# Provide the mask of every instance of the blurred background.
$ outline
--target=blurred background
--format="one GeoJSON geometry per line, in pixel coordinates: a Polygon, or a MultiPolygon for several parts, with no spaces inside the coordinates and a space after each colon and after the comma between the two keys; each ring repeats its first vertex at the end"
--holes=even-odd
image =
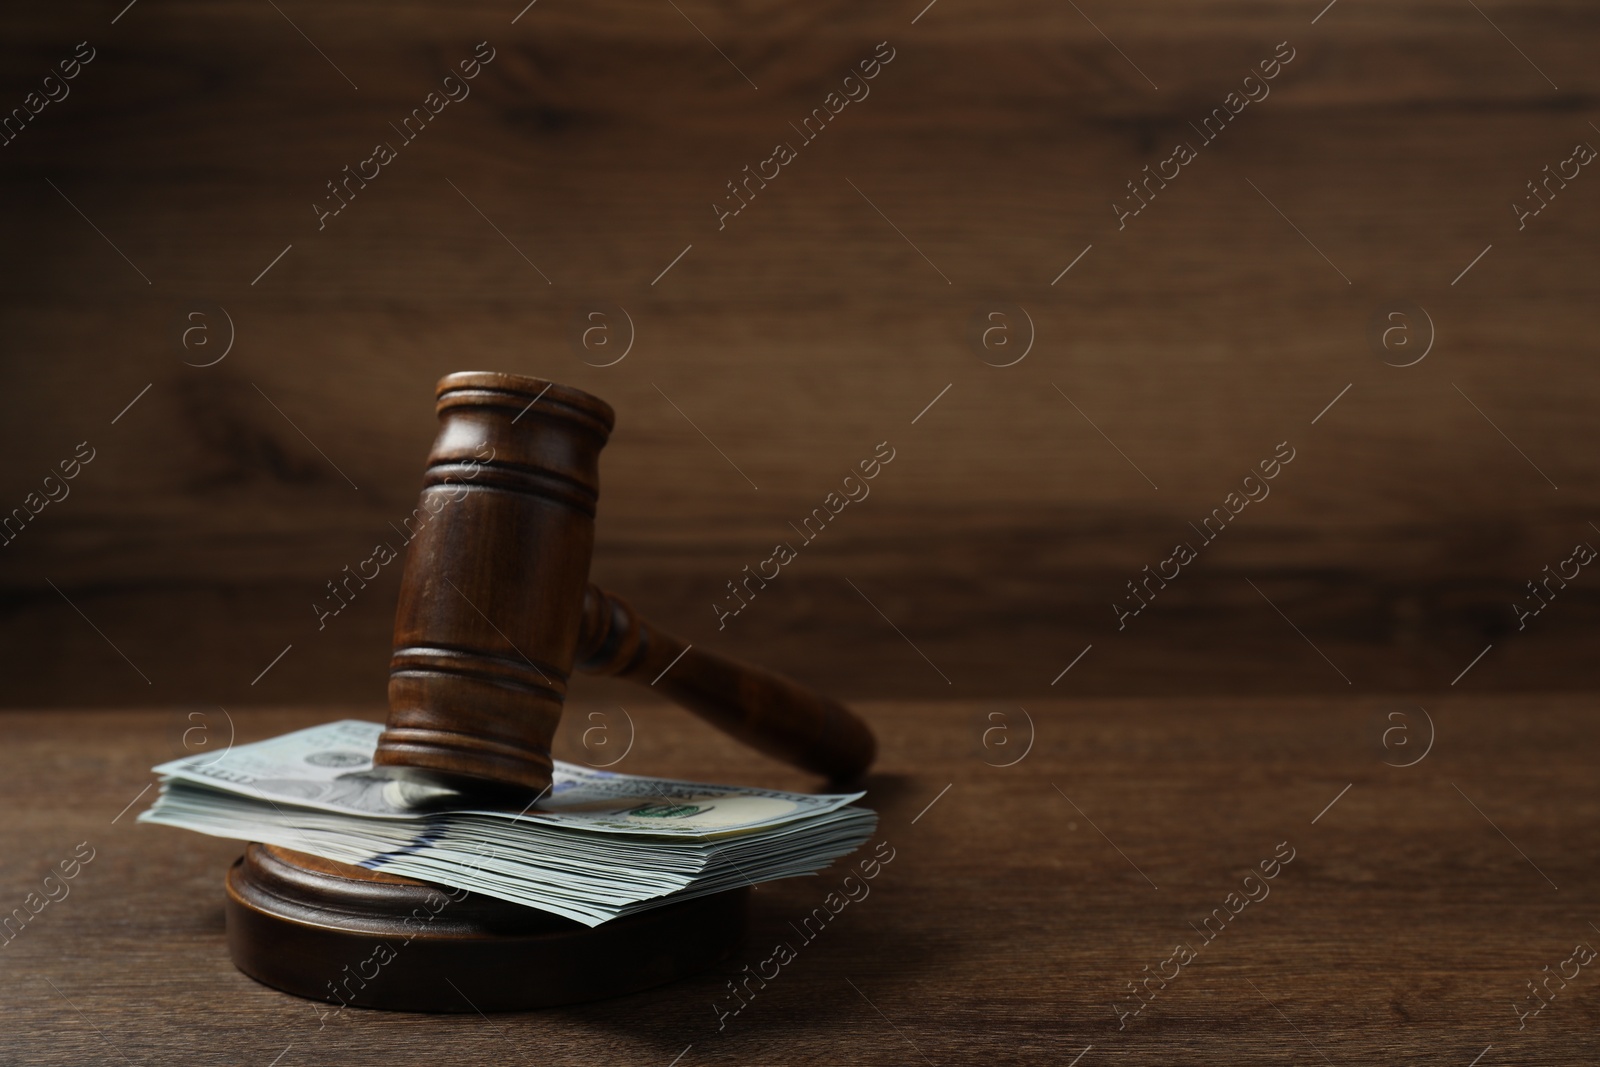
{"type": "Polygon", "coordinates": [[[0,559],[0,700],[13,706],[382,702],[400,567],[390,565],[320,630],[314,606],[415,508],[439,376],[468,368],[532,374],[593,391],[617,409],[606,453],[593,577],[696,645],[758,660],[848,699],[1592,688],[1600,579],[1567,560],[1600,534],[1594,260],[1600,190],[1579,146],[1599,144],[1593,48],[1600,10],[1577,0],[1038,1],[790,4],[696,0],[308,3],[303,0],[114,0],[9,9],[0,72],[0,260],[7,403],[0,559]],[[793,529],[884,441],[894,460],[808,544],[793,529]],[[782,540],[799,555],[723,629],[713,606],[782,540]],[[1199,551],[1137,614],[1131,590],[1185,541],[1199,551]],[[1292,453],[1260,501],[1226,504],[1260,462],[1292,453]],[[1209,544],[1196,529],[1219,506],[1231,519],[1209,544]]]}

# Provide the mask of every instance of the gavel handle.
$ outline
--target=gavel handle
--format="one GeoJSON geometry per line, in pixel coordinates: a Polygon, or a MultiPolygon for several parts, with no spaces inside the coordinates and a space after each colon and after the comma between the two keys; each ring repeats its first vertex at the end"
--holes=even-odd
{"type": "Polygon", "coordinates": [[[863,773],[875,758],[876,742],[869,727],[842,704],[782,676],[711,652],[698,650],[641,619],[628,602],[591,584],[586,590],[576,666],[585,672],[622,677],[652,687],[736,739],[777,759],[836,780],[850,780],[863,773]]]}

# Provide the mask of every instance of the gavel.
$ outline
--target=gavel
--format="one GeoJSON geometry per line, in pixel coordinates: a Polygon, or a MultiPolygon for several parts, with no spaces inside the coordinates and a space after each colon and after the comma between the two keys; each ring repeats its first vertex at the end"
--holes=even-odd
{"type": "Polygon", "coordinates": [[[841,781],[859,776],[875,758],[871,729],[846,707],[785,677],[691,645],[643,621],[626,601],[588,583],[598,491],[598,459],[615,423],[611,406],[581,390],[526,376],[484,372],[447,374],[437,385],[438,434],[428,460],[400,590],[388,690],[389,714],[373,760],[382,773],[466,792],[510,798],[539,795],[551,785],[551,748],[573,668],[645,683],[747,745],[790,764],[841,781]]]}

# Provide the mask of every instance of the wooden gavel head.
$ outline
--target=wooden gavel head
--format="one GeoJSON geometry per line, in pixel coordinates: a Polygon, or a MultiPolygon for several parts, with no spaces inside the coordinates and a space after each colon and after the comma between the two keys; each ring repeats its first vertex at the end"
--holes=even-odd
{"type": "Polygon", "coordinates": [[[446,375],[437,386],[438,435],[430,454],[418,507],[405,524],[411,537],[401,584],[388,691],[390,710],[373,762],[390,774],[482,794],[537,795],[550,786],[551,748],[573,667],[642,681],[762,752],[836,779],[851,779],[869,767],[876,749],[871,730],[844,706],[780,676],[686,644],[642,621],[628,604],[588,583],[598,488],[598,458],[615,421],[610,405],[579,390],[530,377],[484,372],[446,375]]]}

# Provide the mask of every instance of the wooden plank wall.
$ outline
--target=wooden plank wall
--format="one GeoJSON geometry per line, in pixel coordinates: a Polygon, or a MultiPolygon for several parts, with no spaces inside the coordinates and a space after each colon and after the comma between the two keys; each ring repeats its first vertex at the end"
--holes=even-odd
{"type": "Polygon", "coordinates": [[[95,459],[0,552],[2,701],[35,705],[381,700],[397,574],[392,567],[319,632],[311,603],[411,509],[432,430],[431,383],[455,368],[544,375],[600,394],[615,406],[594,575],[697,644],[756,658],[850,697],[1442,689],[1488,645],[1461,687],[1592,687],[1600,578],[1582,571],[1521,629],[1512,605],[1600,522],[1593,327],[1600,178],[1584,168],[1520,226],[1511,203],[1599,134],[1593,50],[1600,12],[1578,1],[1255,2],[807,4],[542,0],[521,4],[167,2],[114,0],[8,12],[0,102],[19,105],[84,40],[95,56],[0,154],[0,301],[8,375],[0,508],[19,506],[85,440],[95,459]],[[720,632],[712,604],[884,440],[896,457],[856,502],[720,632]],[[1121,631],[1112,605],[1147,565],[1155,567],[1283,441],[1295,459],[1121,631]],[[495,57],[338,215],[317,223],[326,183],[365,158],[483,40],[495,57]],[[633,347],[612,366],[580,347],[574,322],[597,307],[626,309],[633,347]],[[893,57],[810,142],[794,129],[861,61],[893,57]],[[796,157],[718,228],[728,183],[782,142],[796,157]],[[1293,56],[1209,142],[1195,128],[1265,60],[1293,56]],[[1126,184],[1183,143],[1196,153],[1136,216],[1126,184]],[[1388,350],[1374,346],[1372,323],[1405,301],[1418,308],[1388,350]],[[1000,321],[1012,347],[984,349],[981,328],[1000,321]]]}

